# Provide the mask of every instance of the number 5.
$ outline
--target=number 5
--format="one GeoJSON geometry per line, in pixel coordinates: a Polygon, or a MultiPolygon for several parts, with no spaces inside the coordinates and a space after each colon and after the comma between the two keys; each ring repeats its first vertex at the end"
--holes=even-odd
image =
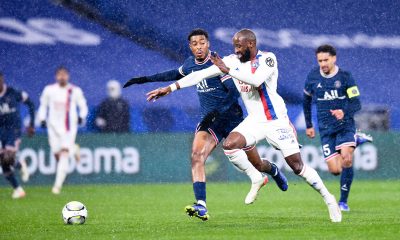
{"type": "Polygon", "coordinates": [[[329,146],[329,144],[325,144],[324,146],[323,144],[323,152],[325,156],[329,156],[331,153],[329,146]]]}

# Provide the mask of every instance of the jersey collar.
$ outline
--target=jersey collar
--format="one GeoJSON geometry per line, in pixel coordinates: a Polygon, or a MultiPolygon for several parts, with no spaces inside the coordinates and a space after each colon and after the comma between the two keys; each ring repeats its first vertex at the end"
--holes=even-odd
{"type": "Polygon", "coordinates": [[[331,78],[335,76],[338,72],[339,70],[339,68],[336,64],[335,67],[334,71],[330,74],[326,75],[325,72],[324,74],[320,68],[320,73],[322,77],[327,78],[331,78]]]}
{"type": "Polygon", "coordinates": [[[198,61],[197,60],[195,57],[195,64],[199,65],[203,65],[204,64],[208,61],[209,61],[211,56],[211,52],[209,49],[209,52],[207,56],[202,62],[198,61]]]}

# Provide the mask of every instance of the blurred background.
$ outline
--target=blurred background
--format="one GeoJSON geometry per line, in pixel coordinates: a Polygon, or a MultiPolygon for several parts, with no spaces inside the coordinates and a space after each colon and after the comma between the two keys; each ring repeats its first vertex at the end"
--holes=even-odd
{"type": "MultiPolygon", "coordinates": [[[[190,54],[186,36],[193,28],[202,27],[210,33],[211,49],[224,56],[232,52],[231,37],[240,28],[251,28],[256,32],[260,49],[275,52],[279,62],[279,92],[286,101],[290,118],[299,132],[300,141],[305,145],[302,151],[304,160],[322,173],[323,177],[329,177],[321,152],[318,139],[312,141],[305,138],[303,131],[305,127],[302,105],[303,86],[308,72],[317,65],[313,49],[324,43],[334,44],[338,51],[338,65],[342,68],[351,71],[359,86],[363,108],[356,116],[357,127],[374,135],[375,143],[363,145],[355,154],[355,167],[360,178],[399,178],[397,167],[400,139],[400,38],[399,1],[355,1],[348,0],[328,1],[291,1],[287,0],[257,1],[214,1],[92,0],[37,0],[27,1],[2,0],[0,4],[0,70],[4,73],[6,83],[27,92],[37,106],[44,86],[53,82],[56,66],[63,65],[71,70],[71,82],[81,87],[88,102],[90,112],[85,126],[81,128],[78,142],[81,146],[81,163],[71,163],[69,183],[136,182],[169,182],[190,181],[190,156],[191,142],[196,125],[199,120],[199,102],[194,88],[185,89],[154,103],[146,103],[145,92],[166,84],[151,83],[124,89],[118,94],[120,85],[132,77],[152,74],[179,67],[190,54]],[[111,109],[106,105],[112,95],[121,100],[122,109],[111,109]],[[116,115],[121,122],[117,128],[110,127],[108,119],[116,120],[116,115]]],[[[38,127],[35,138],[24,138],[19,157],[27,160],[32,176],[31,183],[47,184],[52,181],[56,163],[49,152],[45,131],[38,127]]],[[[240,180],[245,179],[230,166],[219,148],[208,160],[207,173],[210,180],[240,180]]],[[[259,153],[288,170],[280,154],[263,142],[258,145],[259,153]]],[[[27,110],[23,107],[24,124],[28,123],[27,110]]]]}

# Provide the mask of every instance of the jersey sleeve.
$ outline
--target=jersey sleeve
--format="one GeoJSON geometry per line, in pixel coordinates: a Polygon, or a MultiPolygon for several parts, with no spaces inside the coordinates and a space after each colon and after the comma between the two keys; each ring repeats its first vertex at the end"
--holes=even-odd
{"type": "Polygon", "coordinates": [[[305,82],[304,91],[303,89],[304,94],[309,95],[307,96],[312,96],[313,94],[313,87],[310,74],[307,77],[306,81],[305,82]]]}
{"type": "Polygon", "coordinates": [[[360,95],[360,93],[358,87],[355,82],[354,78],[353,78],[352,74],[349,73],[347,80],[347,90],[346,88],[347,97],[351,99],[352,98],[361,96],[360,95]]]}
{"type": "Polygon", "coordinates": [[[47,113],[47,109],[49,104],[49,91],[48,87],[45,87],[40,98],[40,104],[38,112],[38,118],[40,122],[46,120],[47,113]]]}
{"type": "Polygon", "coordinates": [[[269,53],[264,57],[260,57],[259,66],[255,72],[253,73],[246,71],[239,66],[235,66],[227,62],[228,67],[230,67],[229,75],[245,83],[253,86],[258,87],[263,83],[271,80],[273,75],[277,73],[277,61],[275,56],[273,53],[269,53]]]}
{"type": "Polygon", "coordinates": [[[179,84],[180,88],[184,88],[188,87],[193,86],[200,82],[204,79],[218,76],[222,74],[223,74],[217,66],[213,65],[203,70],[193,72],[176,82],[179,84]]]}

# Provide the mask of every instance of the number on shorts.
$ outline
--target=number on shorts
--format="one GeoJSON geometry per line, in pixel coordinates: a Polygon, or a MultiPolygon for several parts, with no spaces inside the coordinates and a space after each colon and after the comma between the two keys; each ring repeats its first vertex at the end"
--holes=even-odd
{"type": "Polygon", "coordinates": [[[329,144],[325,144],[324,146],[323,144],[323,151],[325,156],[329,156],[331,153],[329,146],[329,144]]]}

